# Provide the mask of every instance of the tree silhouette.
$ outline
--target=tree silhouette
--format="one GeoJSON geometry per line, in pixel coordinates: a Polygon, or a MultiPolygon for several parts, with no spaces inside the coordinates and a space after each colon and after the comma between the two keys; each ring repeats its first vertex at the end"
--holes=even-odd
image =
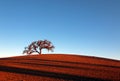
{"type": "Polygon", "coordinates": [[[31,54],[35,52],[39,54],[42,54],[42,49],[47,49],[49,52],[49,50],[53,52],[54,47],[55,48],[50,41],[46,40],[37,40],[39,41],[35,41],[31,43],[28,47],[25,47],[25,51],[24,49],[23,54],[25,53],[30,55],[31,54]]]}

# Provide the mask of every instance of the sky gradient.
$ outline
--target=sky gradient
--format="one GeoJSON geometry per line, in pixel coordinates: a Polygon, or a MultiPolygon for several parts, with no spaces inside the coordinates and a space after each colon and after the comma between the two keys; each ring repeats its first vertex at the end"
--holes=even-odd
{"type": "MultiPolygon", "coordinates": [[[[25,49],[23,48],[32,42],[32,41],[48,39],[49,40],[55,45],[54,53],[69,53],[86,55],[93,56],[103,57],[108,58],[119,59],[120,61],[120,0],[0,0],[0,57],[22,55],[22,51],[25,49]]],[[[43,50],[45,54],[47,51],[43,50]]]]}

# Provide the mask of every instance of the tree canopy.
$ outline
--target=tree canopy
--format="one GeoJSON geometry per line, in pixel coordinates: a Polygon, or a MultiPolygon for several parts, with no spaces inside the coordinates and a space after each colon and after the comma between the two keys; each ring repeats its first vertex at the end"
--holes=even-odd
{"type": "Polygon", "coordinates": [[[50,41],[46,40],[40,40],[32,42],[30,45],[27,46],[29,47],[25,47],[25,51],[24,49],[23,54],[25,53],[31,55],[29,54],[35,53],[42,54],[42,49],[47,49],[49,52],[49,50],[53,52],[54,47],[55,48],[50,41]]]}

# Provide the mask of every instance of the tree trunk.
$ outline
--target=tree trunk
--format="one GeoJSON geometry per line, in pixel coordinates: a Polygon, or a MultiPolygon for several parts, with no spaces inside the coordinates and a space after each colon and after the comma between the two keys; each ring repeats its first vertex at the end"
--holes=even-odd
{"type": "Polygon", "coordinates": [[[42,53],[42,49],[40,49],[40,51],[39,55],[43,54],[42,53]]]}

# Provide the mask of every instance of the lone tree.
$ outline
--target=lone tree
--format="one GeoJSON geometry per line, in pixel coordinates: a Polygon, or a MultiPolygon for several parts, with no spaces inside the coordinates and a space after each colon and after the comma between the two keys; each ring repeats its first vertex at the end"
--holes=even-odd
{"type": "Polygon", "coordinates": [[[50,41],[46,40],[37,40],[39,41],[35,41],[31,43],[28,47],[25,47],[25,51],[24,49],[23,54],[25,53],[29,55],[35,52],[35,53],[42,54],[42,49],[47,49],[49,52],[49,50],[53,52],[54,47],[55,48],[50,41]]]}

